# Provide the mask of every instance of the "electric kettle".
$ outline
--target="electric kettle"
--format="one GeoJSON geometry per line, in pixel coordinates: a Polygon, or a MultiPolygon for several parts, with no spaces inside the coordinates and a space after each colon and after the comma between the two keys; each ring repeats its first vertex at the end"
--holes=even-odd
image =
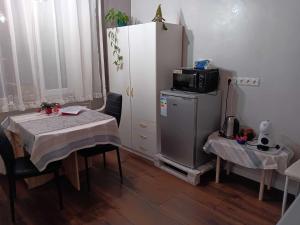
{"type": "Polygon", "coordinates": [[[239,123],[238,119],[234,116],[227,116],[225,119],[223,129],[223,134],[225,138],[231,139],[235,138],[236,134],[238,134],[239,130],[239,123]]]}

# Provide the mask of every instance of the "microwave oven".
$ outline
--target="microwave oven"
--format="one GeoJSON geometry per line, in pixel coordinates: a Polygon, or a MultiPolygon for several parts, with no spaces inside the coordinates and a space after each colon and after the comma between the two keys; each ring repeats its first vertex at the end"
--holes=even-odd
{"type": "Polygon", "coordinates": [[[173,71],[173,88],[171,89],[178,90],[179,90],[191,92],[206,93],[211,92],[217,90],[219,81],[219,70],[217,69],[211,69],[203,70],[184,68],[182,69],[177,69],[173,71]]]}

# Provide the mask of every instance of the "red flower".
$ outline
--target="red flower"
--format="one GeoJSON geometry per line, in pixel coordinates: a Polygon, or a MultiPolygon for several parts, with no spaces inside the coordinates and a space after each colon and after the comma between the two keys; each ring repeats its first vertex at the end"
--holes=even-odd
{"type": "Polygon", "coordinates": [[[52,112],[52,108],[46,108],[45,112],[46,110],[46,114],[51,114],[52,112]]]}

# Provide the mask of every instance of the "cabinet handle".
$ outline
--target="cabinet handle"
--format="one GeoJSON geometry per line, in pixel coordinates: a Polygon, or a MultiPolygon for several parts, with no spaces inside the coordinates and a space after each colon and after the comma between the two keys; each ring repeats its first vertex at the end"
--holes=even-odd
{"type": "Polygon", "coordinates": [[[140,134],[140,138],[145,140],[146,138],[147,140],[147,136],[141,135],[140,134]]]}
{"type": "Polygon", "coordinates": [[[147,125],[143,123],[141,123],[139,124],[141,128],[147,128],[147,125]]]}
{"type": "Polygon", "coordinates": [[[127,96],[129,96],[129,86],[128,88],[127,86],[126,91],[127,96]]]}
{"type": "Polygon", "coordinates": [[[131,90],[131,97],[133,97],[133,87],[131,90]]]}

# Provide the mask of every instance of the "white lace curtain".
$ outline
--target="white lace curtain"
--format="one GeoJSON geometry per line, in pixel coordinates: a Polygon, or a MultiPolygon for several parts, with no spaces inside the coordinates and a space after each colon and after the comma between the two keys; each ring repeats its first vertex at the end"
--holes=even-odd
{"type": "Polygon", "coordinates": [[[42,101],[64,103],[91,100],[102,96],[100,69],[98,49],[97,32],[98,21],[96,14],[96,0],[0,0],[0,112],[5,112],[15,110],[38,107],[42,101]]]}

